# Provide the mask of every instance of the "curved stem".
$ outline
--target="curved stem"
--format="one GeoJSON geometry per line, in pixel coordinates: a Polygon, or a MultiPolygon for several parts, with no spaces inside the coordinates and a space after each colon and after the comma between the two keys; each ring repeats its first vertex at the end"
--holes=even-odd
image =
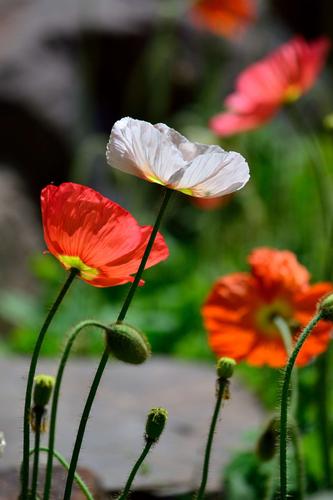
{"type": "MultiPolygon", "coordinates": [[[[94,500],[92,495],[88,487],[78,473],[75,473],[74,478],[75,481],[81,490],[88,500],[94,500]]],[[[53,449],[53,454],[54,456],[63,467],[68,471],[69,467],[69,465],[65,458],[57,451],[53,449]]],[[[39,452],[44,452],[48,453],[49,451],[48,447],[39,447],[39,452]]],[[[35,453],[35,449],[34,449],[29,452],[29,456],[35,453]]]]}
{"type": "Polygon", "coordinates": [[[133,481],[139,469],[150,450],[151,447],[154,441],[148,440],[139,458],[135,464],[130,474],[124,489],[120,496],[119,496],[117,500],[126,500],[130,491],[133,481]]]}
{"type": "MultiPolygon", "coordinates": [[[[96,372],[90,391],[88,395],[80,422],[73,451],[65,489],[64,500],[70,500],[73,480],[83,439],[87,421],[89,417],[91,408],[101,379],[108,360],[109,353],[107,348],[106,348],[96,372]]],[[[124,320],[141,278],[151,250],[153,246],[159,227],[167,205],[172,193],[172,191],[166,188],[163,200],[149,239],[140,264],[134,280],[131,286],[117,319],[118,323],[124,320]]]]}
{"type": "Polygon", "coordinates": [[[211,422],[210,427],[208,438],[206,446],[204,462],[202,474],[201,484],[198,492],[196,496],[195,495],[196,500],[201,500],[204,498],[205,490],[208,478],[209,466],[211,452],[214,435],[217,422],[224,394],[225,389],[227,388],[228,382],[227,380],[219,379],[218,378],[217,385],[218,383],[217,390],[215,408],[211,422]]]}
{"type": "Polygon", "coordinates": [[[48,445],[48,455],[45,478],[44,493],[43,500],[49,500],[52,481],[53,453],[55,440],[56,424],[57,412],[59,396],[64,370],[70,353],[74,342],[79,333],[85,328],[89,326],[94,326],[102,329],[107,330],[107,326],[95,320],[86,320],[77,324],[71,331],[59,364],[57,375],[53,392],[52,404],[50,418],[49,438],[48,445]]]}
{"type": "MultiPolygon", "coordinates": [[[[310,152],[313,171],[316,181],[321,208],[323,225],[326,239],[326,233],[328,233],[328,239],[322,272],[323,279],[332,280],[333,272],[333,213],[331,199],[332,184],[328,184],[329,178],[324,165],[328,162],[325,158],[321,147],[311,125],[308,121],[304,113],[299,113],[298,107],[294,106],[296,114],[292,114],[290,118],[297,120],[297,127],[305,130],[309,135],[314,149],[310,152]]],[[[330,426],[330,422],[328,406],[328,386],[327,381],[328,377],[330,348],[324,353],[317,362],[317,371],[318,375],[317,386],[318,397],[317,402],[319,428],[320,430],[319,435],[322,455],[324,482],[326,487],[332,487],[331,469],[330,426]]]]}
{"type": "Polygon", "coordinates": [[[38,359],[41,348],[45,335],[50,324],[62,301],[78,272],[79,271],[72,268],[66,281],[58,295],[47,316],[38,336],[34,349],[31,360],[28,377],[26,390],[24,411],[23,434],[23,456],[21,482],[21,500],[27,500],[28,496],[29,474],[29,453],[30,445],[29,422],[31,401],[34,377],[38,359]]]}
{"type": "Polygon", "coordinates": [[[39,457],[40,438],[41,434],[41,425],[44,409],[36,407],[38,408],[34,408],[35,428],[35,450],[33,466],[32,481],[31,492],[31,496],[32,500],[35,500],[37,497],[38,479],[39,457]]]}
{"type": "MultiPolygon", "coordinates": [[[[286,349],[288,359],[292,355],[293,345],[292,335],[288,324],[285,319],[280,316],[276,316],[273,321],[278,329],[286,349]]],[[[295,367],[292,374],[292,387],[290,405],[290,410],[292,415],[296,416],[297,409],[298,405],[298,371],[295,367]]]]}
{"type": "Polygon", "coordinates": [[[134,280],[131,286],[117,319],[118,323],[124,320],[137,288],[140,281],[146,264],[150,253],[154,243],[161,221],[173,191],[167,188],[166,187],[165,191],[161,206],[154,225],[148,242],[144,253],[139,267],[134,280]]]}
{"type": "Polygon", "coordinates": [[[288,361],[285,371],[281,398],[280,421],[280,500],[287,500],[287,436],[288,412],[289,386],[292,372],[297,356],[305,341],[313,329],[322,318],[321,312],[318,312],[305,328],[299,337],[292,353],[288,361]]]}

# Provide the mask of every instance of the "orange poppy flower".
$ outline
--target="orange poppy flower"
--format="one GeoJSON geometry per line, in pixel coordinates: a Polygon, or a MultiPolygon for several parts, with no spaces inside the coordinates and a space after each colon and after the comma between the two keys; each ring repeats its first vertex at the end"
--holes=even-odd
{"type": "Polygon", "coordinates": [[[194,23],[201,27],[205,27],[217,35],[222,35],[228,37],[232,37],[236,35],[255,18],[255,8],[252,0],[197,0],[192,7],[190,13],[194,23]]]}
{"type": "Polygon", "coordinates": [[[197,207],[203,210],[207,210],[208,211],[217,209],[222,207],[228,204],[233,197],[233,193],[222,196],[214,198],[191,198],[191,202],[197,207]]]}
{"type": "Polygon", "coordinates": [[[221,136],[226,136],[256,128],[273,118],[284,104],[292,102],[299,98],[312,87],[325,62],[330,45],[329,40],[325,37],[309,42],[300,37],[296,37],[281,46],[262,60],[251,65],[239,75],[236,84],[236,91],[227,97],[225,101],[227,111],[217,115],[210,120],[210,127],[215,133],[221,136]]]}
{"type": "MultiPolygon", "coordinates": [[[[152,229],[150,226],[140,226],[130,213],[114,202],[106,198],[91,188],[73,183],[64,183],[59,186],[47,185],[41,192],[41,206],[45,241],[49,250],[60,262],[66,270],[73,268],[78,269],[80,278],[90,284],[97,287],[106,287],[120,285],[134,280],[133,276],[137,271],[152,229]]],[[[158,233],[147,263],[146,268],[150,267],[167,258],[169,254],[167,246],[161,234],[158,233]]]]}
{"type": "MultiPolygon", "coordinates": [[[[210,346],[217,356],[227,356],[239,361],[243,360],[255,366],[268,365],[274,367],[283,367],[287,360],[286,350],[278,330],[273,320],[279,315],[289,324],[295,340],[304,326],[308,323],[315,313],[318,300],[332,290],[332,284],[323,282],[315,285],[308,284],[310,276],[306,268],[301,265],[292,252],[265,248],[259,248],[251,253],[248,260],[251,268],[251,273],[234,273],[221,278],[215,283],[211,292],[203,307],[202,312],[210,346]]],[[[315,328],[298,355],[297,364],[304,365],[327,348],[332,327],[330,323],[321,321],[315,328]]]]}

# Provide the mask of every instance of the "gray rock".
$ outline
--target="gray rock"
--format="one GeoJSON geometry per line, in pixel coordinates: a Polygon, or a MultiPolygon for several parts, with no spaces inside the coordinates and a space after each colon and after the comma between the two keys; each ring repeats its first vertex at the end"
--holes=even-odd
{"type": "MultiPolygon", "coordinates": [[[[79,464],[89,468],[100,477],[105,488],[111,491],[118,490],[123,486],[131,467],[142,449],[146,414],[152,406],[163,406],[169,410],[169,419],[165,432],[147,459],[143,474],[139,474],[135,482],[135,489],[157,490],[161,493],[167,491],[190,491],[196,487],[200,478],[204,449],[215,397],[215,375],[213,366],[178,361],[156,357],[139,367],[113,362],[108,365],[89,420],[79,464]]],[[[221,480],[222,468],[230,459],[232,454],[243,446],[244,435],[261,424],[264,416],[256,401],[241,385],[236,378],[231,381],[231,399],[225,403],[216,434],[208,487],[210,491],[218,490],[221,480]]],[[[20,463],[22,444],[22,414],[25,380],[28,367],[27,359],[16,358],[2,359],[0,361],[0,377],[3,382],[0,387],[1,412],[0,427],[5,434],[7,443],[5,454],[0,461],[0,469],[20,463]]],[[[57,442],[56,446],[66,457],[70,457],[72,447],[84,399],[97,364],[97,360],[75,359],[70,361],[66,374],[59,409],[57,442]]],[[[37,372],[56,374],[56,361],[42,360],[37,372]]]]}
{"type": "MultiPolygon", "coordinates": [[[[0,98],[20,102],[29,109],[34,109],[37,114],[59,128],[65,127],[73,133],[73,126],[78,122],[78,101],[82,95],[80,80],[80,52],[73,47],[80,41],[80,36],[88,32],[123,34],[143,33],[156,19],[158,12],[158,2],[152,0],[128,1],[122,0],[96,0],[92,2],[84,0],[60,0],[56,2],[41,0],[34,0],[23,2],[5,2],[0,8],[0,15],[3,22],[0,37],[0,98]]],[[[106,71],[113,71],[112,62],[112,53],[109,61],[104,62],[106,71]]]]}
{"type": "Polygon", "coordinates": [[[29,259],[38,251],[42,249],[40,225],[33,206],[26,193],[22,182],[17,175],[0,166],[0,233],[1,237],[0,254],[0,282],[1,284],[0,291],[15,289],[29,291],[36,289],[36,284],[31,272],[29,272],[29,259]]]}

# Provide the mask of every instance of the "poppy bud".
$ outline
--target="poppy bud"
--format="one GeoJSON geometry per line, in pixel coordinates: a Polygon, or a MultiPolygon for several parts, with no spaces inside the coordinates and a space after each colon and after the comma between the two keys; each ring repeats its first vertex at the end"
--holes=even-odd
{"type": "Polygon", "coordinates": [[[47,405],[51,396],[55,381],[54,376],[44,375],[37,375],[34,379],[35,384],[34,389],[33,397],[34,405],[38,407],[43,408],[47,405]]]}
{"type": "Polygon", "coordinates": [[[166,422],[168,418],[168,413],[166,409],[162,408],[152,408],[148,414],[146,425],[145,433],[145,437],[146,441],[157,442],[164,429],[166,422]]]}
{"type": "Polygon", "coordinates": [[[108,348],[111,354],[118,359],[124,362],[134,364],[140,364],[147,360],[151,353],[150,345],[145,335],[126,323],[115,323],[108,327],[106,335],[106,340],[108,348]]]}
{"type": "Polygon", "coordinates": [[[329,294],[322,298],[319,302],[318,306],[318,310],[321,314],[322,319],[333,321],[333,293],[329,293],[329,294]]]}
{"type": "Polygon", "coordinates": [[[225,380],[226,380],[232,377],[236,363],[234,359],[226,357],[221,357],[217,362],[216,369],[218,378],[225,380]]]}
{"type": "Polygon", "coordinates": [[[260,460],[264,461],[268,461],[272,459],[275,455],[277,450],[277,441],[279,425],[279,418],[275,416],[268,422],[266,427],[261,435],[258,440],[256,448],[256,452],[260,460]]]}

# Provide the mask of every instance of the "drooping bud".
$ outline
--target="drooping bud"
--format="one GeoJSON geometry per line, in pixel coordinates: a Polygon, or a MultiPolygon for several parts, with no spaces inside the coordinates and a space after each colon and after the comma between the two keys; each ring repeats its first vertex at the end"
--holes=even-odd
{"type": "Polygon", "coordinates": [[[272,459],[275,455],[277,450],[277,443],[279,428],[279,418],[275,415],[268,423],[266,427],[263,432],[259,438],[256,448],[256,452],[260,460],[264,461],[268,461],[272,459]]]}
{"type": "Polygon", "coordinates": [[[53,376],[45,375],[40,375],[35,376],[34,381],[35,382],[34,389],[33,397],[34,405],[41,408],[45,408],[47,405],[50,399],[55,382],[55,378],[53,376]]]}
{"type": "Polygon", "coordinates": [[[145,437],[146,441],[157,442],[164,429],[166,423],[168,418],[168,411],[164,408],[152,408],[148,414],[147,419],[145,433],[145,437]]]}
{"type": "Polygon", "coordinates": [[[111,354],[118,359],[124,362],[134,364],[140,364],[147,360],[151,353],[150,345],[145,335],[130,325],[123,323],[114,323],[108,327],[106,334],[106,340],[108,348],[111,354]]]}
{"type": "Polygon", "coordinates": [[[331,321],[333,321],[333,293],[329,293],[320,300],[318,304],[318,312],[320,312],[323,319],[331,321]]]}
{"type": "Polygon", "coordinates": [[[232,377],[236,364],[235,360],[231,358],[225,357],[221,357],[217,362],[216,369],[218,378],[225,380],[227,380],[232,377]]]}

